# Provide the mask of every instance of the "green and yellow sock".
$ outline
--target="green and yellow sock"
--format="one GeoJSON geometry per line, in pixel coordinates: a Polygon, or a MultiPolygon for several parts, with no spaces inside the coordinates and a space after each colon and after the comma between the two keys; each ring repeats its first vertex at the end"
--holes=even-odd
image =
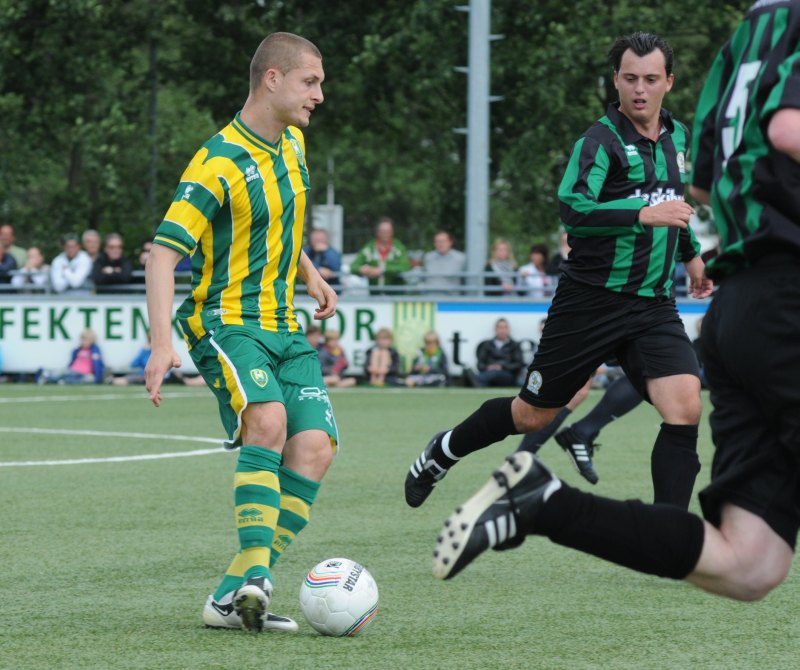
{"type": "Polygon", "coordinates": [[[240,450],[234,481],[235,516],[240,545],[240,560],[244,580],[259,576],[263,576],[271,580],[269,567],[270,553],[281,504],[280,482],[278,477],[281,455],[275,451],[255,446],[243,446],[240,450]]]}
{"type": "MultiPolygon", "coordinates": [[[[310,480],[287,468],[281,466],[277,472],[281,488],[280,511],[272,545],[269,566],[273,566],[296,536],[308,524],[310,508],[314,502],[321,484],[310,480]]],[[[238,589],[245,582],[246,562],[243,555],[240,551],[235,556],[213,596],[216,601],[220,601],[228,594],[238,589]]]]}
{"type": "Polygon", "coordinates": [[[281,489],[280,512],[271,548],[270,567],[274,566],[285,550],[289,545],[308,523],[310,514],[310,509],[314,502],[320,487],[320,483],[309,479],[283,466],[278,471],[281,489]]]}
{"type": "Polygon", "coordinates": [[[214,593],[213,597],[215,601],[220,602],[226,594],[230,593],[238,589],[244,582],[244,563],[241,552],[238,552],[234,558],[221,582],[214,593]]]}

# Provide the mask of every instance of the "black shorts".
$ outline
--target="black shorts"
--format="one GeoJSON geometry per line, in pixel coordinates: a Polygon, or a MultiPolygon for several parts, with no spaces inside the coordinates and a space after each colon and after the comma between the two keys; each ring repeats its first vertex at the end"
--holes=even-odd
{"type": "Polygon", "coordinates": [[[641,396],[649,400],[646,389],[646,379],[683,374],[699,375],[697,359],[673,300],[633,296],[583,284],[562,275],[548,314],[539,347],[529,368],[525,383],[519,395],[522,400],[537,407],[554,408],[565,406],[602,363],[616,358],[641,396]]]}
{"type": "Polygon", "coordinates": [[[725,280],[717,293],[703,322],[701,339],[705,372],[714,408],[709,417],[715,449],[710,484],[699,495],[705,518],[714,525],[720,525],[722,504],[730,503],[756,514],[794,548],[800,523],[800,258],[772,258],[762,260],[757,266],[725,280]]]}

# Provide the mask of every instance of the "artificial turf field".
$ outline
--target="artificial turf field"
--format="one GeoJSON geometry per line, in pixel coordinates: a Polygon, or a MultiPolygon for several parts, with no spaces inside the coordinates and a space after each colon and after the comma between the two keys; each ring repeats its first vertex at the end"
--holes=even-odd
{"type": "MultiPolygon", "coordinates": [[[[208,390],[169,386],[161,409],[151,407],[142,388],[0,386],[0,508],[3,522],[0,549],[0,669],[112,668],[195,669],[457,668],[670,669],[711,668],[800,668],[800,588],[796,571],[762,603],[743,604],[712,597],[685,585],[643,576],[531,537],[516,552],[488,552],[449,583],[432,578],[430,556],[442,520],[479,486],[519,439],[515,438],[473,455],[455,468],[423,507],[412,511],[403,501],[405,471],[434,431],[454,424],[491,394],[477,390],[406,391],[358,389],[331,392],[343,446],[325,481],[308,526],[275,569],[273,611],[299,619],[299,634],[266,633],[259,636],[202,628],[201,607],[235,551],[231,485],[235,456],[221,452],[145,460],[126,457],[208,451],[221,435],[216,406],[208,390]],[[342,639],[321,637],[303,621],[296,598],[304,573],[320,560],[336,556],[350,557],[368,566],[380,588],[380,613],[363,637],[342,639]]],[[[601,480],[591,491],[616,497],[651,497],[649,453],[660,422],[653,408],[643,405],[603,431],[595,461],[601,480]]],[[[569,483],[588,488],[553,441],[540,454],[569,483]]],[[[705,416],[701,428],[701,485],[708,481],[711,446],[705,416]]],[[[573,417],[580,417],[600,396],[595,391],[573,417]]]]}

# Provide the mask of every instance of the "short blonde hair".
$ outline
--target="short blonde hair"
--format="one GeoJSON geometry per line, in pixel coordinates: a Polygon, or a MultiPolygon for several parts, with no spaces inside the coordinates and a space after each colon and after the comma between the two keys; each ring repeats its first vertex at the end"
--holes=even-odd
{"type": "Polygon", "coordinates": [[[423,342],[431,341],[435,340],[436,344],[441,347],[441,342],[440,338],[438,334],[435,330],[428,330],[423,336],[423,342]]]}
{"type": "Polygon", "coordinates": [[[80,338],[82,339],[87,338],[92,344],[96,344],[97,340],[97,335],[93,330],[89,328],[85,328],[81,333],[80,338]]]}
{"type": "Polygon", "coordinates": [[[297,67],[300,56],[307,53],[322,59],[321,53],[318,48],[310,41],[298,35],[285,32],[276,32],[266,37],[257,48],[250,65],[250,91],[256,91],[265,72],[271,68],[275,68],[284,74],[297,67]]]}
{"type": "Polygon", "coordinates": [[[513,247],[510,241],[504,238],[495,238],[491,246],[490,251],[490,262],[494,259],[495,253],[498,246],[504,245],[508,248],[509,254],[509,260],[511,261],[512,265],[516,266],[516,260],[513,251],[513,247]]]}

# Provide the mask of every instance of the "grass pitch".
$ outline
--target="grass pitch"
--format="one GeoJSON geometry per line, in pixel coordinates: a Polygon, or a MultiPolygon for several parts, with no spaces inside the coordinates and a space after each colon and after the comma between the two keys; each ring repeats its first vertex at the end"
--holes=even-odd
{"type": "MultiPolygon", "coordinates": [[[[294,617],[302,624],[299,634],[251,634],[203,629],[200,609],[235,551],[231,491],[235,455],[210,450],[221,435],[215,402],[207,390],[169,387],[162,409],[151,408],[142,388],[0,386],[0,508],[3,512],[0,551],[0,669],[146,668],[163,669],[443,668],[621,668],[796,668],[800,663],[800,587],[794,570],[785,584],[761,603],[743,604],[712,597],[685,585],[640,575],[532,537],[517,551],[485,554],[450,583],[432,579],[430,557],[439,526],[455,505],[470,495],[518,441],[517,437],[471,456],[451,472],[424,506],[412,511],[403,501],[405,471],[434,431],[455,423],[491,395],[479,390],[404,391],[356,389],[331,393],[343,447],[326,479],[308,526],[275,569],[274,611],[294,617]],[[380,587],[380,611],[369,631],[361,638],[337,639],[319,636],[303,621],[296,598],[304,573],[320,560],[342,555],[366,564],[380,587]],[[159,457],[176,452],[198,452],[186,457],[159,457]],[[193,442],[176,435],[207,439],[193,442]]],[[[593,488],[578,477],[555,442],[544,447],[542,457],[568,482],[602,495],[651,499],[649,453],[660,423],[654,409],[645,404],[604,431],[595,461],[601,482],[593,488]]],[[[705,417],[699,442],[703,464],[697,488],[708,482],[711,447],[705,417]]],[[[600,396],[595,392],[573,416],[580,417],[600,396]]]]}

